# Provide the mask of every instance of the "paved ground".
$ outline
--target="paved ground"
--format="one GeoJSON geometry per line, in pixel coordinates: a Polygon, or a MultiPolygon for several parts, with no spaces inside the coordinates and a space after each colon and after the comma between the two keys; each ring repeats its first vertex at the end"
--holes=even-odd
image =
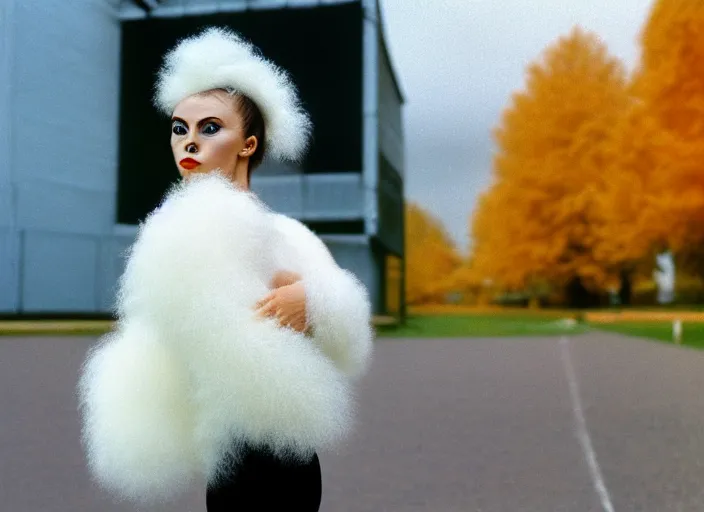
{"type": "MultiPolygon", "coordinates": [[[[704,511],[704,353],[611,335],[591,334],[571,339],[475,340],[379,340],[372,370],[361,386],[359,426],[353,439],[337,454],[321,453],[324,475],[323,511],[529,512],[584,511],[704,511]]],[[[79,423],[73,393],[80,365],[91,338],[5,338],[0,338],[0,510],[14,512],[135,511],[134,506],[114,504],[89,482],[78,440],[79,423]]],[[[194,489],[184,501],[157,510],[205,512],[203,491],[194,489]]]]}

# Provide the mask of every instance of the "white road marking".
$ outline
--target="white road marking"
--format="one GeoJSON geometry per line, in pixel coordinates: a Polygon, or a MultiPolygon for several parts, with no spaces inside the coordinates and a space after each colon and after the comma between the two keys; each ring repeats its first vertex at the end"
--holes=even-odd
{"type": "Polygon", "coordinates": [[[592,445],[591,439],[588,431],[583,411],[578,384],[573,366],[571,360],[569,350],[569,338],[563,337],[560,341],[563,362],[568,381],[574,415],[576,423],[576,433],[582,448],[589,467],[590,473],[594,487],[601,501],[602,507],[605,512],[614,512],[614,508],[592,445]]]}

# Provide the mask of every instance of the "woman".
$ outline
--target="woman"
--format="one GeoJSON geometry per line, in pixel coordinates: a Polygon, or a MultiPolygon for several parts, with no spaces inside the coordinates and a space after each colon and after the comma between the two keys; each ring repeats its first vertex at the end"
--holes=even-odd
{"type": "Polygon", "coordinates": [[[156,106],[172,117],[171,146],[182,180],[142,225],[120,283],[117,327],[90,352],[79,384],[84,415],[84,438],[91,470],[101,484],[123,496],[139,499],[170,498],[199,476],[208,480],[207,510],[319,510],[322,480],[316,450],[336,445],[349,430],[352,415],[351,382],[364,371],[371,349],[370,307],[366,290],[353,275],[337,266],[324,244],[299,221],[269,211],[249,190],[250,175],[264,157],[296,161],[304,153],[311,126],[287,74],[263,58],[254,47],[224,29],[211,29],[179,43],[167,56],[157,84],[156,106]]]}

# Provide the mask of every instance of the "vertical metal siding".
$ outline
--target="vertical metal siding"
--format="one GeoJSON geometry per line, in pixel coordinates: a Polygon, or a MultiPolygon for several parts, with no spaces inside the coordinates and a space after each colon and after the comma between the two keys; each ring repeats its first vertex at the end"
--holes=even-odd
{"type": "Polygon", "coordinates": [[[379,103],[378,78],[379,36],[377,13],[377,0],[362,0],[364,13],[363,30],[363,168],[365,200],[366,234],[370,236],[376,235],[378,226],[377,197],[378,175],[378,107],[379,103]]]}
{"type": "Polygon", "coordinates": [[[15,0],[4,0],[0,5],[0,152],[4,157],[4,161],[0,168],[0,312],[8,312],[15,311],[18,305],[18,284],[19,268],[18,237],[15,225],[13,165],[12,138],[12,90],[14,85],[13,74],[15,25],[14,20],[15,0]]]}
{"type": "Polygon", "coordinates": [[[14,284],[19,289],[23,311],[97,311],[100,307],[100,244],[103,236],[111,232],[114,223],[117,149],[117,113],[119,97],[119,53],[120,25],[114,0],[77,0],[69,2],[57,0],[28,0],[16,3],[11,22],[16,28],[13,42],[12,109],[9,123],[12,128],[12,162],[17,193],[14,208],[19,233],[20,269],[14,272],[21,282],[14,284]]]}

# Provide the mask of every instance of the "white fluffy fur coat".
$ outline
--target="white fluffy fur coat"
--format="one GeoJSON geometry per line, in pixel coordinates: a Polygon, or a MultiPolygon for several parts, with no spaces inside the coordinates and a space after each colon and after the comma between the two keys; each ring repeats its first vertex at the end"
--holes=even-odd
{"type": "Polygon", "coordinates": [[[118,304],[119,319],[115,331],[103,337],[87,356],[79,386],[83,418],[83,438],[91,471],[101,484],[122,496],[139,499],[170,498],[197,477],[215,481],[234,441],[265,443],[282,455],[305,457],[340,440],[349,429],[353,413],[351,382],[364,371],[372,346],[371,312],[366,290],[352,274],[338,267],[322,241],[298,221],[269,211],[252,194],[238,190],[219,175],[199,176],[172,189],[163,204],[142,224],[121,280],[118,304]],[[268,285],[276,270],[289,270],[302,274],[312,335],[307,336],[279,326],[274,319],[256,319],[253,305],[269,292],[268,285]]]}

